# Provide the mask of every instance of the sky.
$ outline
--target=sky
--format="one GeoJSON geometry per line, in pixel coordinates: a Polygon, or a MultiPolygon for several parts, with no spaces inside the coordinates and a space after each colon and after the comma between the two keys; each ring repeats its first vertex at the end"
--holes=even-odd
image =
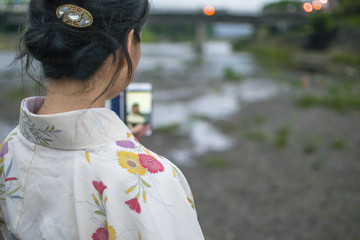
{"type": "Polygon", "coordinates": [[[150,0],[154,9],[174,9],[172,10],[181,9],[179,10],[186,9],[203,9],[207,5],[211,5],[215,7],[215,9],[219,9],[231,11],[241,12],[245,12],[249,11],[252,12],[256,12],[260,11],[265,4],[270,2],[274,2],[274,0],[150,0]]]}

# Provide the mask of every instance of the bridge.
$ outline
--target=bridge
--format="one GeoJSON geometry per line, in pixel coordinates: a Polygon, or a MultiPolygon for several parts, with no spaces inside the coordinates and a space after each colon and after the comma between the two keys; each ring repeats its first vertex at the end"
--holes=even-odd
{"type": "Polygon", "coordinates": [[[268,11],[259,13],[239,13],[223,11],[217,11],[213,16],[207,16],[201,11],[161,11],[157,10],[152,12],[150,16],[149,23],[154,24],[167,22],[172,23],[193,23],[201,21],[208,23],[224,22],[229,23],[234,23],[249,24],[257,26],[262,25],[272,26],[284,21],[288,23],[293,26],[301,26],[304,24],[305,14],[301,12],[281,12],[277,11],[273,12],[268,11]]]}
{"type": "MultiPolygon", "coordinates": [[[[206,37],[206,24],[211,24],[220,22],[223,23],[231,23],[248,24],[252,25],[256,28],[262,26],[279,28],[283,28],[303,26],[305,22],[305,14],[302,12],[273,12],[249,13],[241,13],[222,11],[217,11],[213,16],[207,16],[201,11],[173,11],[155,10],[151,12],[148,24],[153,25],[151,24],[172,23],[193,23],[196,27],[196,35],[195,44],[197,51],[202,52],[202,48],[206,37]]],[[[14,25],[19,25],[24,24],[26,17],[25,11],[9,11],[0,13],[0,19],[14,25]]]]}
{"type": "Polygon", "coordinates": [[[232,13],[224,11],[217,11],[214,15],[210,16],[205,15],[202,11],[184,12],[176,11],[172,12],[166,11],[155,11],[150,16],[148,24],[175,23],[193,23],[196,27],[196,32],[195,47],[198,52],[202,52],[203,46],[206,36],[206,24],[220,23],[229,23],[248,24],[252,25],[256,28],[262,26],[278,28],[299,27],[305,25],[305,14],[302,12],[268,12],[270,11],[255,14],[247,13],[232,13]]]}

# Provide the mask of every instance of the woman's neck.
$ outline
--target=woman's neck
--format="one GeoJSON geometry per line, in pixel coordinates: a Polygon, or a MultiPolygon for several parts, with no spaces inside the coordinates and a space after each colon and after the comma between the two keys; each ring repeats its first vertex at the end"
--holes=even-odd
{"type": "Polygon", "coordinates": [[[83,81],[76,80],[70,79],[72,80],[61,79],[63,80],[50,80],[49,85],[45,100],[43,104],[37,114],[41,115],[61,113],[71,111],[90,108],[101,108],[105,106],[105,98],[102,96],[94,102],[94,101],[102,92],[105,89],[94,84],[89,83],[89,86],[86,86],[83,81]]]}

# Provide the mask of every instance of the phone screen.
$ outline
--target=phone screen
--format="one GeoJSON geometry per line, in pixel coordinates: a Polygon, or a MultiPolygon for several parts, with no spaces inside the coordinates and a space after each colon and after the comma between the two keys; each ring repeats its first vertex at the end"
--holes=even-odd
{"type": "Polygon", "coordinates": [[[107,102],[107,106],[117,114],[129,128],[130,130],[137,131],[137,129],[145,127],[147,130],[145,135],[150,136],[152,133],[152,123],[153,101],[153,89],[151,84],[147,83],[132,83],[127,87],[125,91],[121,93],[115,98],[107,102]]]}
{"type": "Polygon", "coordinates": [[[126,123],[129,128],[135,128],[139,125],[148,126],[149,128],[146,135],[151,135],[152,131],[151,129],[152,123],[153,102],[152,89],[152,85],[145,83],[133,83],[127,88],[125,92],[126,116],[126,123]]]}

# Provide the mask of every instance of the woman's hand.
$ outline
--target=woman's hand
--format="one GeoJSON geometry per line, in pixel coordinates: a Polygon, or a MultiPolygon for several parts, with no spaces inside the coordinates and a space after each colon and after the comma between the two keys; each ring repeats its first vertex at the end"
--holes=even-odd
{"type": "Polygon", "coordinates": [[[150,128],[150,124],[145,124],[147,125],[141,124],[137,124],[139,125],[134,126],[136,127],[130,128],[131,133],[138,139],[142,138],[150,128]]]}

